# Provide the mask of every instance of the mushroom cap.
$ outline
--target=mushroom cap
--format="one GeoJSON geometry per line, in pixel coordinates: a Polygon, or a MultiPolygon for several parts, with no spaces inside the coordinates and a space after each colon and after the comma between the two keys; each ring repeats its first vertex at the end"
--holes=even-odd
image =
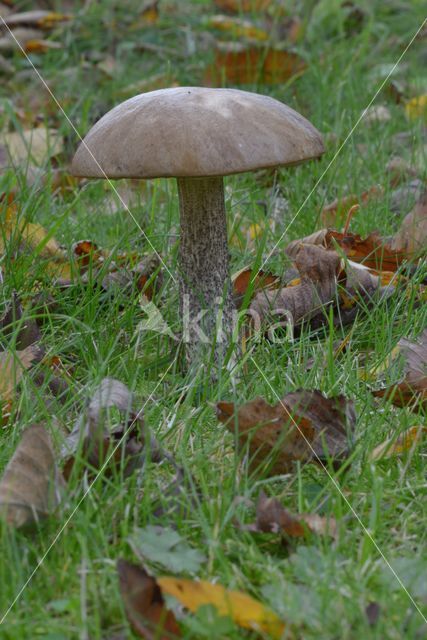
{"type": "Polygon", "coordinates": [[[118,105],[101,118],[88,133],[76,152],[71,169],[75,176],[99,178],[141,178],[222,176],[264,168],[291,165],[322,155],[324,148],[321,135],[309,121],[288,106],[270,97],[234,89],[191,87],[179,87],[159,90],[138,95],[118,105]]]}

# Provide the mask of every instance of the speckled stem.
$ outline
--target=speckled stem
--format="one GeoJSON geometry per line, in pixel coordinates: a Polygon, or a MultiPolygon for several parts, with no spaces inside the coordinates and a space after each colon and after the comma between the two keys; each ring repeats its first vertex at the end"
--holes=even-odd
{"type": "Polygon", "coordinates": [[[221,367],[232,335],[234,305],[231,288],[223,180],[221,176],[206,178],[177,178],[179,196],[181,223],[180,246],[180,301],[186,347],[187,360],[190,365],[199,363],[203,354],[212,353],[212,348],[215,343],[214,356],[216,366],[221,367]],[[203,317],[198,316],[204,311],[203,317]]]}

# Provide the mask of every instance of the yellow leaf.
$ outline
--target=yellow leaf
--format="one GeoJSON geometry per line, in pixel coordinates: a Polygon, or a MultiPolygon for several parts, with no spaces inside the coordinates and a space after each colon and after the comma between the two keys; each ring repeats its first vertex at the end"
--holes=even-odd
{"type": "Polygon", "coordinates": [[[48,260],[46,267],[48,273],[56,277],[70,280],[72,271],[71,266],[66,253],[60,246],[56,239],[51,236],[41,224],[27,222],[26,220],[20,221],[18,217],[17,205],[13,202],[7,207],[2,230],[2,234],[0,251],[4,251],[4,243],[12,238],[16,237],[20,243],[24,243],[25,247],[31,251],[37,252],[40,257],[48,260]]]}
{"type": "Polygon", "coordinates": [[[143,3],[142,9],[138,17],[135,22],[131,24],[130,29],[131,31],[135,31],[140,29],[148,25],[154,24],[158,21],[159,17],[159,0],[150,0],[147,2],[143,3]]]}
{"type": "Polygon", "coordinates": [[[12,400],[14,396],[16,386],[22,378],[24,371],[30,368],[33,362],[39,356],[39,349],[37,345],[31,345],[22,350],[14,352],[8,351],[4,351],[0,353],[0,396],[2,400],[8,402],[12,400]]]}
{"type": "Polygon", "coordinates": [[[427,431],[427,427],[423,426],[414,426],[402,433],[397,439],[393,441],[393,438],[389,438],[375,448],[371,453],[368,460],[375,461],[383,458],[387,458],[402,454],[418,444],[421,439],[423,434],[427,431]]]}
{"type": "Polygon", "coordinates": [[[222,15],[217,15],[209,18],[207,22],[207,26],[230,34],[235,38],[245,38],[250,40],[263,41],[268,40],[269,34],[264,30],[257,27],[249,21],[222,15]]]}
{"type": "Polygon", "coordinates": [[[268,633],[272,639],[280,639],[284,631],[285,625],[275,613],[253,598],[243,592],[226,590],[223,586],[205,581],[195,581],[165,576],[158,578],[157,582],[163,593],[173,596],[185,607],[194,612],[204,605],[213,605],[221,616],[229,616],[237,624],[242,627],[268,633]]]}
{"type": "Polygon", "coordinates": [[[427,121],[427,93],[413,98],[405,104],[405,111],[407,116],[410,120],[414,120],[422,118],[427,121]]]}
{"type": "Polygon", "coordinates": [[[49,157],[61,153],[63,146],[62,138],[55,129],[38,128],[12,132],[3,134],[2,139],[2,145],[4,145],[13,164],[27,164],[30,157],[35,164],[40,165],[49,157]]]}

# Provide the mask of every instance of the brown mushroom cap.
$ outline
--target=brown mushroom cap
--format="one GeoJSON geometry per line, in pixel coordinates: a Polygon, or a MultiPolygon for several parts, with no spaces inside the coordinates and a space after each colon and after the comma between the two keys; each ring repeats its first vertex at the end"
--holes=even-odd
{"type": "Polygon", "coordinates": [[[150,92],[135,96],[112,109],[95,124],[77,150],[72,165],[74,175],[83,177],[138,178],[222,176],[264,168],[296,164],[321,155],[324,149],[321,135],[312,124],[297,112],[271,97],[233,89],[190,87],[179,87],[150,92]]]}

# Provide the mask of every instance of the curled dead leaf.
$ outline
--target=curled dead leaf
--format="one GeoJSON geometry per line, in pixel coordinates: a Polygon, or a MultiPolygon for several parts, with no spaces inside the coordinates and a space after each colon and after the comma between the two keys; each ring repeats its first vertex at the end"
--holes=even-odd
{"type": "Polygon", "coordinates": [[[178,468],[171,456],[161,449],[153,437],[147,439],[142,410],[135,411],[133,407],[134,399],[128,387],[119,381],[111,378],[104,378],[92,397],[87,409],[78,419],[72,431],[67,438],[62,448],[61,457],[65,462],[64,469],[64,475],[68,479],[75,464],[76,458],[79,452],[84,462],[93,470],[99,470],[108,464],[107,474],[124,463],[123,474],[127,476],[142,466],[148,453],[153,461],[157,462],[166,459],[174,468],[178,468]],[[107,410],[114,407],[120,411],[122,418],[121,423],[109,429],[105,428],[104,420],[107,410]]]}
{"type": "Polygon", "coordinates": [[[300,323],[303,319],[307,320],[320,312],[324,306],[333,302],[337,288],[337,279],[341,269],[341,257],[335,252],[326,250],[322,247],[308,244],[298,246],[295,250],[293,257],[301,278],[300,283],[295,286],[289,286],[276,290],[262,290],[254,298],[250,306],[255,315],[254,317],[262,321],[269,317],[281,318],[291,321],[293,325],[300,323]]]}

